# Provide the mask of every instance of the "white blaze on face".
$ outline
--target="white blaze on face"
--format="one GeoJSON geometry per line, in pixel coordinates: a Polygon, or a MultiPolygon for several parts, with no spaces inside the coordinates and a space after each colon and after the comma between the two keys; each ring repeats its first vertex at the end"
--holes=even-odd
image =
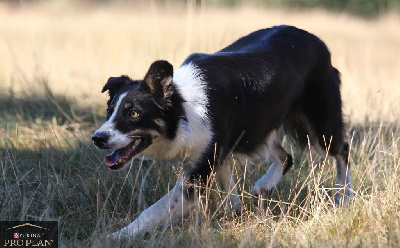
{"type": "Polygon", "coordinates": [[[109,138],[106,145],[112,149],[117,149],[122,148],[128,145],[131,141],[131,140],[127,135],[122,133],[118,130],[115,128],[115,124],[114,122],[122,101],[123,99],[127,94],[128,93],[124,93],[119,96],[118,100],[110,117],[95,133],[105,132],[109,134],[109,138]]]}

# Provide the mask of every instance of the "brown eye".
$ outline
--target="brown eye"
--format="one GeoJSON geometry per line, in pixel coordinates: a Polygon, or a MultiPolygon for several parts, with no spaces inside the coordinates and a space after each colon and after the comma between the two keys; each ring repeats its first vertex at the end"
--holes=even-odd
{"type": "Polygon", "coordinates": [[[137,111],[132,110],[130,113],[131,117],[134,117],[135,118],[139,116],[139,113],[135,112],[137,111]]]}

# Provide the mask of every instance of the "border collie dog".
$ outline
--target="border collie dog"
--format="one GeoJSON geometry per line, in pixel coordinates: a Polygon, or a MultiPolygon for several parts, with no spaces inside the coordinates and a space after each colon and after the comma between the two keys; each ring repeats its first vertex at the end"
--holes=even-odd
{"type": "Polygon", "coordinates": [[[92,138],[97,148],[114,150],[103,160],[110,170],[118,170],[127,167],[135,157],[142,156],[159,159],[184,159],[183,173],[172,190],[141,214],[136,220],[112,236],[134,235],[152,230],[184,215],[195,206],[193,182],[205,183],[211,172],[215,171],[217,181],[225,192],[230,192],[230,203],[234,210],[240,212],[241,205],[229,163],[231,156],[251,159],[260,158],[270,162],[271,166],[265,175],[255,183],[251,193],[255,196],[260,196],[274,189],[293,163],[291,155],[284,150],[277,137],[277,131],[282,125],[286,134],[302,146],[310,144],[336,158],[337,174],[335,199],[336,205],[348,205],[352,195],[352,188],[348,160],[349,147],[344,130],[339,72],[332,66],[330,52],[320,39],[306,31],[289,26],[277,26],[260,30],[243,37],[227,47],[213,54],[196,53],[189,56],[176,71],[168,61],[154,61],[143,80],[133,80],[126,76],[110,77],[101,92],[109,91],[107,120],[94,134],[92,138]]]}

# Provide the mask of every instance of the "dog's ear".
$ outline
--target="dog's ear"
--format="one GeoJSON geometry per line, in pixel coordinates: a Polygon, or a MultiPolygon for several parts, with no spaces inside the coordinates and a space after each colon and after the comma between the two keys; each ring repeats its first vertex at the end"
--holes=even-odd
{"type": "Polygon", "coordinates": [[[161,60],[159,61],[155,61],[150,67],[144,79],[145,82],[150,90],[151,93],[157,97],[166,99],[170,97],[173,93],[172,87],[173,70],[173,66],[167,61],[161,60]]]}
{"type": "Polygon", "coordinates": [[[114,95],[116,91],[122,87],[131,83],[133,81],[127,76],[123,76],[125,75],[118,77],[110,77],[107,82],[104,86],[102,90],[102,94],[103,93],[108,90],[109,90],[110,95],[114,95]]]}

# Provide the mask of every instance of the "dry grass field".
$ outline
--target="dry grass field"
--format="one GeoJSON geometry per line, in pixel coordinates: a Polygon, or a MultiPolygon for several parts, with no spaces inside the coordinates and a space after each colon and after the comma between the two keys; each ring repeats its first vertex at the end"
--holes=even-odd
{"type": "Polygon", "coordinates": [[[59,220],[61,246],[122,247],[314,247],[400,247],[400,241],[400,20],[399,16],[391,15],[372,20],[366,20],[343,14],[333,14],[320,10],[301,12],[268,9],[248,6],[226,9],[194,4],[188,0],[188,6],[159,6],[152,1],[143,5],[69,6],[67,1],[52,1],[45,5],[24,6],[18,9],[0,4],[0,220],[59,220]],[[245,207],[240,217],[233,217],[229,211],[225,211],[225,192],[220,192],[212,180],[205,197],[200,197],[198,207],[186,220],[158,230],[150,237],[123,240],[117,243],[106,239],[104,233],[116,230],[132,221],[144,209],[156,201],[172,187],[180,171],[179,163],[136,160],[128,170],[111,173],[102,162],[105,153],[96,149],[90,142],[91,134],[104,121],[107,96],[99,92],[109,76],[127,74],[135,78],[142,78],[151,62],[157,59],[168,59],[176,69],[191,52],[214,52],[251,31],[279,24],[290,24],[310,31],[326,42],[332,53],[333,64],[342,72],[342,93],[351,146],[352,177],[355,193],[354,204],[344,209],[332,207],[330,192],[335,176],[334,162],[310,150],[301,151],[282,136],[284,145],[295,156],[295,164],[277,190],[266,203],[267,209],[257,209],[257,204],[248,196],[252,185],[269,167],[262,161],[256,165],[234,166],[235,175],[245,207]]]}

